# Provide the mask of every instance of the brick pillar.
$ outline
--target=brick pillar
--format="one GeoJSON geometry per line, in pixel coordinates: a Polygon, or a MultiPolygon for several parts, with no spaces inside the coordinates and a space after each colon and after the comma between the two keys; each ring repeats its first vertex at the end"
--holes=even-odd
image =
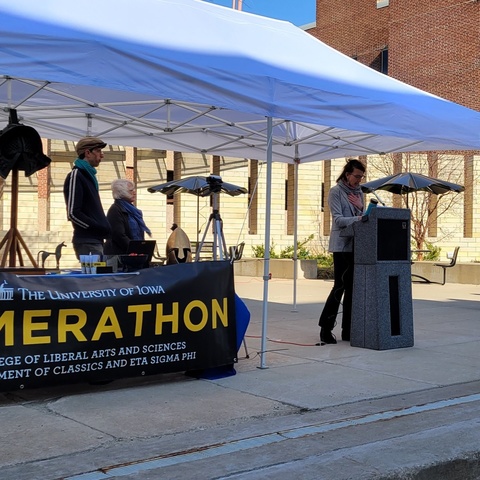
{"type": "MultiPolygon", "coordinates": [[[[393,174],[397,174],[402,172],[403,170],[404,172],[403,161],[403,154],[401,153],[397,153],[393,154],[393,174]]],[[[392,198],[392,203],[394,208],[404,208],[402,195],[393,195],[392,198]]]]}
{"type": "Polygon", "coordinates": [[[287,172],[287,190],[286,195],[287,199],[286,203],[287,207],[287,235],[294,235],[295,207],[295,178],[296,174],[295,165],[287,164],[286,168],[287,172]]]}
{"type": "Polygon", "coordinates": [[[469,238],[473,238],[474,216],[474,200],[473,193],[475,184],[474,179],[474,156],[471,152],[464,155],[464,182],[465,190],[463,194],[464,196],[464,237],[469,238]]]}
{"type": "Polygon", "coordinates": [[[323,192],[324,196],[325,196],[323,201],[324,207],[324,213],[323,220],[324,218],[323,227],[323,235],[329,236],[331,231],[331,213],[330,208],[328,202],[328,194],[330,190],[334,185],[335,180],[332,179],[332,160],[324,161],[323,168],[324,187],[323,192]]]}
{"type": "MultiPolygon", "coordinates": [[[[45,232],[50,230],[50,198],[51,176],[51,167],[50,165],[37,172],[38,208],[38,232],[45,232]]],[[[46,139],[42,139],[42,148],[45,155],[50,156],[51,144],[51,140],[46,139]]]]}
{"type": "Polygon", "coordinates": [[[213,155],[212,158],[211,168],[210,170],[213,175],[221,176],[220,173],[220,161],[221,157],[217,155],[213,155]]]}
{"type": "MultiPolygon", "coordinates": [[[[437,222],[438,214],[437,205],[438,199],[438,195],[430,195],[429,199],[428,212],[428,237],[437,237],[438,233],[438,220],[437,222]]],[[[427,155],[428,171],[428,175],[434,178],[438,178],[438,164],[439,158],[437,152],[428,152],[427,155]]]]}
{"type": "Polygon", "coordinates": [[[127,179],[133,182],[136,189],[137,183],[137,148],[133,147],[125,147],[125,168],[126,172],[125,174],[127,179]]]}
{"type": "Polygon", "coordinates": [[[251,159],[249,162],[249,178],[248,197],[249,211],[248,222],[249,234],[257,234],[258,228],[258,164],[258,160],[251,159]]]}
{"type": "MultiPolygon", "coordinates": [[[[173,161],[174,169],[173,167],[174,173],[174,179],[177,180],[182,178],[182,166],[183,156],[181,152],[174,152],[173,161]]],[[[180,196],[175,196],[173,212],[173,222],[180,224],[181,214],[181,207],[180,196]]]]}

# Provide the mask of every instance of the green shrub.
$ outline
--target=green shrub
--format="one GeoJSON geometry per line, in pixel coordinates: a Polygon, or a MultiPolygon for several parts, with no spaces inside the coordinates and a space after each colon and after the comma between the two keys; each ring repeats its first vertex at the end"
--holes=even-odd
{"type": "MultiPolygon", "coordinates": [[[[313,233],[309,236],[297,244],[297,259],[317,260],[318,267],[329,267],[333,266],[333,254],[326,252],[312,254],[306,246],[314,237],[313,233]]],[[[279,255],[276,254],[274,249],[275,245],[272,241],[270,248],[270,258],[280,258],[293,259],[294,251],[294,245],[285,247],[287,248],[282,249],[279,255]]],[[[264,258],[265,250],[264,243],[263,245],[252,246],[252,254],[254,258],[264,258]]]]}
{"type": "Polygon", "coordinates": [[[425,242],[426,247],[429,251],[429,253],[424,254],[424,257],[423,257],[425,261],[438,261],[440,258],[441,248],[432,244],[433,243],[425,242]]]}
{"type": "Polygon", "coordinates": [[[326,252],[328,253],[321,254],[316,257],[318,267],[332,267],[333,265],[333,255],[334,254],[326,252]]]}
{"type": "MultiPolygon", "coordinates": [[[[440,258],[441,248],[425,240],[424,250],[428,250],[428,252],[420,252],[416,253],[417,258],[413,260],[418,261],[422,260],[425,261],[438,261],[440,258]]],[[[415,245],[412,245],[412,250],[416,250],[415,245]]]]}
{"type": "MultiPolygon", "coordinates": [[[[297,242],[297,259],[310,259],[311,257],[308,249],[306,248],[306,244],[313,239],[314,235],[312,234],[301,242],[297,242]]],[[[293,245],[287,247],[280,252],[280,258],[293,258],[295,250],[293,245]]]]}
{"type": "MultiPolygon", "coordinates": [[[[262,245],[252,246],[252,253],[254,258],[264,258],[265,256],[265,244],[260,244],[262,245]]],[[[275,252],[274,248],[275,246],[273,241],[272,240],[269,251],[270,255],[270,258],[278,258],[275,252]]]]}

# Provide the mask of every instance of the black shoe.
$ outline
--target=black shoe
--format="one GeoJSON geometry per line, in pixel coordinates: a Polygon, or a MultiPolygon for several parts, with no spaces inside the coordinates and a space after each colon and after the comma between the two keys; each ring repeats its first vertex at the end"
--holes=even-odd
{"type": "Polygon", "coordinates": [[[321,328],[320,335],[320,342],[324,344],[336,344],[337,342],[335,337],[330,330],[322,329],[321,328]]]}
{"type": "Polygon", "coordinates": [[[344,330],[342,330],[342,332],[341,337],[343,341],[350,341],[350,332],[348,332],[344,330]]]}

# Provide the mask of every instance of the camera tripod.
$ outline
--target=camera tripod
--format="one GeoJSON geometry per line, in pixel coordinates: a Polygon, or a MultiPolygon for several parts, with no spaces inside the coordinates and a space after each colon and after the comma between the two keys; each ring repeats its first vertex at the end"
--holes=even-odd
{"type": "Polygon", "coordinates": [[[213,260],[224,260],[229,258],[228,252],[223,231],[223,223],[219,211],[219,192],[214,192],[212,196],[212,204],[213,202],[212,212],[209,217],[204,233],[196,251],[195,257],[195,261],[199,261],[201,251],[205,241],[205,239],[211,225],[213,226],[213,260]]]}

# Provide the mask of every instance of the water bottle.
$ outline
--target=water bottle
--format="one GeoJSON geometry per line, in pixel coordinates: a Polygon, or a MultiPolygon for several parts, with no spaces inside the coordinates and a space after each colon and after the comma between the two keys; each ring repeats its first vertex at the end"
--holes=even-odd
{"type": "Polygon", "coordinates": [[[366,216],[368,216],[370,212],[373,208],[376,208],[378,204],[378,200],[377,200],[373,198],[369,200],[371,201],[370,202],[365,213],[363,214],[366,216]]]}

